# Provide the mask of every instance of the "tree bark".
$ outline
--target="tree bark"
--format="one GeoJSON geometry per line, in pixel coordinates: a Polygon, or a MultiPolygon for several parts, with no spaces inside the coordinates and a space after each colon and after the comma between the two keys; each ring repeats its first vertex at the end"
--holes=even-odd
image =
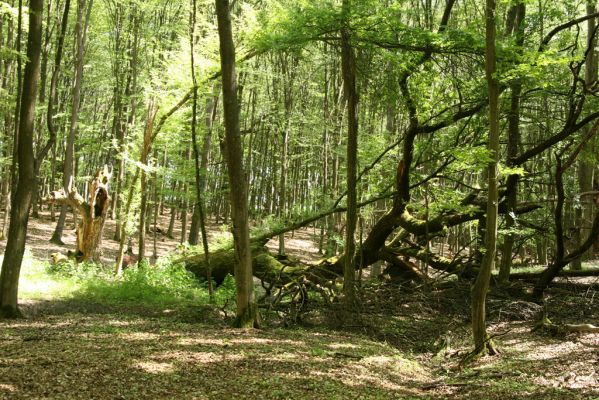
{"type": "Polygon", "coordinates": [[[148,117],[144,131],[142,149],[140,162],[142,166],[140,173],[141,181],[141,192],[140,217],[138,231],[139,236],[138,251],[138,262],[140,263],[144,260],[145,256],[146,221],[147,202],[148,198],[147,187],[147,179],[146,172],[144,168],[148,163],[148,156],[151,150],[153,135],[153,126],[156,114],[158,110],[154,105],[153,101],[151,101],[148,107],[147,113],[148,117]]]}
{"type": "MultiPolygon", "coordinates": [[[[88,13],[84,23],[84,13],[86,6],[86,0],[77,0],[77,21],[75,26],[76,44],[76,49],[75,74],[72,93],[72,105],[69,132],[63,170],[63,186],[65,193],[69,191],[69,186],[73,180],[75,143],[75,138],[77,131],[77,127],[80,104],[84,61],[84,52],[86,32],[89,21],[89,14],[94,0],[90,0],[88,13]]],[[[59,244],[63,244],[62,239],[67,210],[66,205],[62,205],[61,212],[56,227],[50,241],[59,244]]]]}
{"type": "Polygon", "coordinates": [[[225,132],[225,150],[229,181],[231,206],[233,221],[233,233],[235,245],[235,273],[237,300],[236,327],[259,327],[259,316],[254,297],[251,252],[249,237],[246,179],[244,172],[239,120],[239,106],[237,96],[237,88],[235,66],[235,52],[232,31],[229,4],[229,0],[216,0],[216,8],[220,46],[225,132]]]}
{"type": "Polygon", "coordinates": [[[475,345],[474,354],[486,353],[495,354],[496,350],[486,331],[486,297],[490,282],[491,273],[495,262],[497,241],[498,193],[498,164],[500,155],[499,134],[499,85],[494,75],[496,70],[496,54],[495,41],[496,37],[495,14],[496,7],[495,0],[487,0],[485,12],[486,28],[486,47],[485,68],[489,98],[489,137],[488,148],[492,159],[487,166],[488,182],[488,192],[485,234],[485,245],[486,249],[481,267],[471,292],[472,327],[474,344],[475,345]]]}
{"type": "MultiPolygon", "coordinates": [[[[507,157],[507,163],[509,167],[514,167],[514,159],[518,156],[520,137],[520,107],[522,88],[522,82],[517,80],[510,85],[511,92],[510,109],[508,120],[508,134],[507,157]]],[[[518,195],[518,185],[519,177],[516,173],[508,176],[506,187],[506,192],[508,212],[506,215],[506,229],[509,230],[515,226],[515,220],[512,215],[517,205],[518,195]]],[[[504,239],[502,255],[498,280],[501,283],[508,283],[512,262],[513,245],[515,237],[514,233],[508,232],[504,239]]],[[[523,23],[525,15],[525,3],[521,2],[511,7],[514,14],[513,33],[516,38],[516,42],[519,47],[523,46],[524,38],[523,23]]]]}
{"type": "Polygon", "coordinates": [[[46,201],[52,203],[71,206],[74,210],[78,210],[81,218],[78,225],[76,234],[77,238],[77,248],[75,254],[76,260],[79,262],[91,260],[98,261],[102,251],[101,246],[103,229],[109,208],[111,203],[111,199],[108,187],[113,172],[106,166],[96,172],[94,179],[89,183],[88,198],[87,202],[79,193],[76,188],[71,182],[66,190],[52,192],[46,201]]]}
{"type": "MultiPolygon", "coordinates": [[[[585,63],[585,85],[589,88],[593,86],[597,80],[597,75],[598,59],[595,48],[597,43],[596,34],[596,19],[592,18],[587,21],[587,55],[585,63]]],[[[594,207],[593,203],[584,199],[580,199],[580,203],[575,211],[576,219],[576,229],[575,234],[578,248],[583,244],[583,237],[587,236],[591,229],[592,224],[594,207]]],[[[594,153],[592,149],[584,149],[582,153],[582,157],[578,160],[577,177],[579,188],[582,193],[593,190],[593,179],[594,163],[590,162],[594,153]]],[[[571,268],[577,270],[582,270],[582,262],[591,258],[593,250],[589,250],[571,263],[571,268]]],[[[586,10],[588,15],[596,12],[596,0],[587,0],[586,10]]],[[[590,128],[584,129],[588,132],[590,128]]]]}
{"type": "Polygon", "coordinates": [[[10,318],[19,317],[20,313],[18,306],[18,287],[20,271],[26,242],[26,236],[33,191],[37,190],[37,178],[35,172],[35,162],[33,144],[33,136],[36,100],[39,80],[42,33],[43,0],[29,0],[29,27],[27,49],[27,60],[24,71],[23,88],[19,116],[19,137],[17,151],[18,158],[13,160],[13,164],[18,164],[18,177],[11,214],[8,237],[0,275],[0,316],[10,318]]]}
{"type": "MultiPolygon", "coordinates": [[[[0,228],[0,240],[5,240],[6,238],[8,226],[8,215],[10,214],[11,198],[11,177],[12,165],[6,165],[3,178],[4,182],[2,186],[2,198],[4,206],[4,214],[2,220],[2,225],[0,228]]],[[[11,141],[11,117],[10,113],[5,113],[3,120],[4,126],[4,138],[3,155],[7,160],[11,156],[11,152],[9,144],[11,141]]],[[[2,90],[6,91],[9,86],[9,82],[13,75],[12,66],[13,68],[13,63],[11,59],[7,57],[3,64],[4,65],[4,69],[2,77],[2,90]]],[[[14,26],[12,19],[8,19],[7,25],[6,46],[8,47],[13,46],[14,26]]]]}
{"type": "Polygon", "coordinates": [[[356,299],[355,288],[355,275],[354,256],[356,247],[355,242],[355,233],[357,221],[357,190],[356,186],[358,138],[358,118],[357,114],[358,98],[356,87],[356,79],[355,56],[350,40],[349,24],[350,20],[350,0],[343,0],[344,26],[341,33],[342,39],[342,71],[345,95],[347,103],[348,134],[346,164],[347,182],[347,202],[345,244],[344,293],[348,304],[354,303],[356,299]]]}
{"type": "Polygon", "coordinates": [[[192,8],[190,15],[190,72],[193,84],[191,134],[192,138],[192,146],[194,162],[194,171],[195,185],[196,201],[194,205],[191,224],[189,234],[188,241],[190,245],[197,245],[199,233],[202,202],[202,192],[200,174],[200,157],[197,140],[197,117],[198,95],[197,80],[195,74],[195,57],[194,53],[195,37],[196,11],[196,1],[192,0],[191,4],[192,8]]]}

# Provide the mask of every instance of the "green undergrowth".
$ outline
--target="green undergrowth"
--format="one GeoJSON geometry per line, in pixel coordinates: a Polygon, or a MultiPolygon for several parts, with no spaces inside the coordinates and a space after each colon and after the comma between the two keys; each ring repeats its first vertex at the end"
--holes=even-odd
{"type": "Polygon", "coordinates": [[[55,265],[25,256],[20,283],[20,298],[32,300],[83,300],[103,304],[131,304],[150,307],[175,306],[179,307],[205,305],[210,305],[221,308],[234,305],[235,288],[234,279],[229,276],[215,291],[212,300],[209,295],[206,282],[200,282],[180,264],[173,263],[169,257],[159,259],[156,265],[143,264],[125,269],[120,277],[115,276],[113,268],[93,263],[78,263],[67,261],[55,265]]]}

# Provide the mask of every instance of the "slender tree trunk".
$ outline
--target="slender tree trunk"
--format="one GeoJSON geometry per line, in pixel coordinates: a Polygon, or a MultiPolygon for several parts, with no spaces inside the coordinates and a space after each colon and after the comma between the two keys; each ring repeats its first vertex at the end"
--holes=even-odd
{"type": "MultiPolygon", "coordinates": [[[[126,151],[124,144],[125,125],[121,121],[123,110],[122,86],[121,67],[121,51],[122,5],[118,5],[115,9],[113,16],[114,32],[113,58],[112,67],[115,81],[113,91],[113,96],[114,100],[113,107],[112,136],[117,139],[118,151],[122,153],[126,151]]],[[[116,228],[113,240],[121,242],[121,218],[120,211],[122,207],[121,202],[122,185],[125,178],[125,158],[123,153],[118,159],[117,166],[116,187],[112,210],[112,216],[116,215],[116,228]]]]}
{"type": "Polygon", "coordinates": [[[128,186],[129,187],[125,208],[121,211],[123,211],[122,215],[124,218],[120,226],[120,236],[119,249],[117,254],[117,258],[115,268],[115,273],[118,277],[122,272],[122,267],[125,250],[125,243],[127,240],[127,229],[129,214],[131,209],[132,203],[134,197],[134,193],[140,173],[140,169],[137,169],[128,186]]]}
{"type": "MultiPolygon", "coordinates": [[[[122,181],[126,172],[125,163],[127,148],[125,145],[129,127],[135,125],[136,121],[137,106],[138,102],[136,96],[137,88],[139,36],[139,27],[141,18],[135,6],[130,16],[130,22],[132,33],[126,51],[130,52],[129,57],[129,63],[126,72],[126,78],[120,79],[120,82],[125,81],[124,99],[120,99],[121,93],[120,88],[115,88],[115,94],[120,101],[118,111],[115,115],[115,120],[113,129],[117,135],[118,147],[122,155],[119,160],[119,171],[117,177],[117,192],[115,196],[117,200],[114,206],[116,217],[115,241],[120,241],[121,209],[120,199],[119,198],[122,191],[122,181]]],[[[120,44],[120,30],[118,30],[115,42],[115,57],[122,57],[124,62],[127,56],[119,54],[122,50],[120,44]]],[[[117,86],[119,83],[118,75],[122,69],[116,65],[117,77],[117,86]]]]}
{"type": "MultiPolygon", "coordinates": [[[[172,200],[171,200],[169,225],[167,231],[167,237],[171,239],[175,238],[174,237],[174,227],[176,219],[176,206],[177,202],[175,197],[173,196],[172,200]]],[[[175,181],[174,188],[176,188],[177,184],[175,181]]]]}
{"type": "Polygon", "coordinates": [[[190,70],[193,85],[192,106],[192,118],[191,127],[192,143],[194,163],[194,169],[196,200],[194,204],[191,224],[188,241],[190,245],[197,245],[199,233],[200,223],[202,196],[202,190],[200,186],[201,181],[200,176],[200,157],[197,140],[197,113],[198,93],[197,80],[195,74],[195,58],[194,53],[195,35],[196,13],[196,1],[192,0],[192,9],[190,13],[190,57],[191,61],[190,70]]]}
{"type": "Polygon", "coordinates": [[[345,246],[344,291],[348,304],[353,304],[355,300],[355,269],[354,265],[355,241],[355,233],[357,221],[357,190],[356,186],[357,178],[358,123],[357,109],[358,105],[358,96],[356,90],[356,80],[355,57],[350,41],[349,22],[350,0],[343,0],[343,11],[346,15],[345,26],[342,31],[342,70],[345,96],[347,101],[348,132],[347,157],[347,202],[345,246]]]}
{"type": "MultiPolygon", "coordinates": [[[[323,118],[324,122],[323,126],[322,147],[322,158],[323,162],[322,173],[322,206],[324,207],[328,199],[329,173],[329,135],[328,122],[330,118],[329,111],[329,93],[330,79],[327,65],[325,63],[324,70],[324,82],[323,105],[323,118]]],[[[321,222],[319,245],[319,254],[325,254],[325,229],[327,226],[328,217],[321,222]]],[[[325,49],[325,53],[327,48],[325,43],[325,49]]]]}
{"type": "MultiPolygon", "coordinates": [[[[518,148],[520,140],[520,100],[522,89],[522,82],[518,80],[511,84],[511,103],[510,112],[508,118],[508,134],[507,157],[508,166],[513,167],[513,161],[518,155],[518,148]]],[[[509,230],[515,226],[514,211],[517,206],[519,175],[513,174],[508,177],[506,188],[507,193],[506,198],[508,210],[506,214],[506,229],[509,230]]],[[[513,247],[515,236],[509,231],[504,240],[502,255],[498,280],[501,283],[507,283],[509,279],[509,275],[511,270],[513,247]]],[[[517,45],[522,46],[524,41],[523,22],[525,15],[525,4],[522,2],[513,6],[515,9],[514,33],[517,45]]]]}
{"type": "MultiPolygon", "coordinates": [[[[587,87],[591,87],[596,83],[597,79],[598,58],[595,49],[597,42],[595,30],[596,30],[596,19],[592,18],[587,21],[587,29],[588,41],[587,46],[588,50],[585,66],[585,83],[587,87]]],[[[580,205],[575,209],[576,219],[576,225],[575,234],[577,247],[580,247],[588,234],[591,230],[593,218],[594,204],[587,198],[580,199],[580,205]]],[[[593,190],[593,179],[594,163],[589,161],[592,157],[593,151],[587,148],[582,152],[582,156],[578,161],[577,175],[580,192],[588,192],[593,190]]],[[[591,249],[571,263],[571,268],[575,270],[582,270],[582,262],[591,258],[593,249],[591,249]]],[[[586,10],[588,15],[596,12],[596,0],[587,0],[586,10]]],[[[587,133],[589,128],[586,128],[587,133]]]]}
{"type": "MultiPolygon", "coordinates": [[[[10,214],[11,204],[11,176],[12,166],[8,164],[5,169],[3,178],[4,182],[2,189],[2,196],[4,207],[4,214],[2,220],[2,226],[0,229],[0,240],[5,240],[6,238],[8,226],[8,215],[10,214]]],[[[11,152],[9,143],[11,142],[11,117],[10,113],[5,113],[4,118],[4,130],[5,128],[4,139],[3,155],[7,160],[11,156],[11,152]]],[[[8,56],[4,62],[4,69],[2,79],[2,90],[7,91],[9,81],[13,76],[13,63],[8,56]]],[[[13,46],[13,32],[14,28],[12,19],[8,19],[7,27],[6,46],[9,47],[13,46]]]]}
{"type": "Polygon", "coordinates": [[[33,138],[35,111],[40,69],[40,59],[42,35],[43,0],[29,0],[29,27],[27,49],[27,59],[24,74],[22,98],[20,103],[19,136],[17,152],[18,158],[13,160],[14,165],[18,160],[18,167],[19,171],[11,214],[9,232],[0,275],[0,317],[18,317],[20,313],[18,307],[18,287],[20,271],[26,242],[26,236],[33,191],[37,190],[37,178],[35,172],[35,163],[33,145],[33,138]]]}
{"type": "MultiPolygon", "coordinates": [[[[145,257],[146,220],[147,204],[148,199],[147,178],[145,170],[142,168],[140,173],[141,181],[141,193],[140,216],[138,231],[139,236],[138,261],[141,264],[145,257]]],[[[149,153],[151,149],[153,133],[153,126],[156,114],[158,110],[154,105],[154,101],[150,101],[147,112],[148,118],[144,132],[140,163],[147,166],[149,153]]]]}
{"type": "MultiPolygon", "coordinates": [[[[192,110],[192,143],[194,156],[196,188],[196,200],[189,237],[189,243],[193,245],[197,244],[198,228],[198,224],[202,235],[202,243],[207,274],[206,276],[210,298],[212,299],[213,295],[213,290],[210,263],[208,239],[205,224],[204,201],[202,193],[205,189],[205,176],[207,165],[208,152],[210,147],[210,143],[213,115],[212,107],[206,107],[206,123],[207,131],[204,140],[203,152],[200,161],[200,156],[198,148],[196,131],[197,117],[197,83],[195,73],[194,47],[196,15],[196,0],[192,0],[192,12],[190,16],[191,21],[190,36],[191,72],[194,88],[192,110]]],[[[216,107],[216,99],[213,106],[216,107]]]]}
{"type": "MultiPolygon", "coordinates": [[[[279,191],[278,214],[280,219],[284,220],[287,215],[287,202],[288,198],[287,187],[287,181],[289,157],[289,139],[291,127],[291,123],[293,104],[293,89],[295,73],[293,61],[290,66],[289,55],[282,55],[280,61],[284,80],[283,85],[283,96],[285,112],[284,126],[281,132],[281,164],[279,180],[279,191]]],[[[281,234],[279,237],[278,252],[281,257],[285,257],[285,235],[281,234]]]]}
{"type": "MultiPolygon", "coordinates": [[[[44,104],[46,100],[47,69],[50,46],[51,31],[53,30],[52,21],[53,7],[54,3],[52,0],[48,0],[47,4],[46,21],[44,27],[43,41],[41,55],[39,102],[40,104],[44,104]]],[[[39,218],[39,206],[40,191],[45,186],[39,185],[38,181],[37,189],[33,192],[31,216],[33,218],[39,218]]],[[[38,127],[37,132],[37,140],[33,139],[35,143],[41,143],[42,135],[42,116],[38,114],[38,121],[34,124],[38,127]]],[[[43,161],[47,153],[47,149],[45,154],[42,155],[38,153],[39,158],[35,164],[36,168],[35,174],[39,177],[39,167],[43,161]]],[[[48,148],[49,149],[51,147],[51,143],[48,148]]]]}
{"type": "MultiPolygon", "coordinates": [[[[287,193],[286,189],[287,183],[286,179],[287,175],[288,150],[290,115],[286,113],[287,117],[286,126],[283,130],[281,136],[281,167],[279,183],[279,198],[278,209],[279,217],[284,220],[286,213],[286,203],[287,193]]],[[[279,235],[278,252],[279,256],[284,257],[285,255],[285,234],[279,235]]]]}
{"type": "Polygon", "coordinates": [[[220,46],[225,132],[225,143],[233,224],[233,232],[235,247],[235,269],[237,310],[236,327],[259,327],[259,316],[254,297],[251,250],[249,236],[246,177],[244,172],[239,119],[239,106],[237,96],[237,88],[235,66],[235,50],[232,31],[229,4],[229,0],[216,0],[216,8],[220,46]]]}
{"type": "Polygon", "coordinates": [[[495,14],[496,7],[495,0],[487,0],[485,12],[486,28],[486,61],[485,66],[489,98],[489,141],[488,147],[492,159],[487,166],[488,182],[488,194],[485,233],[485,243],[486,251],[484,255],[481,267],[471,292],[472,310],[472,326],[475,349],[473,354],[480,354],[488,350],[490,354],[495,354],[496,350],[486,331],[486,297],[490,282],[491,272],[495,263],[497,239],[498,195],[498,165],[500,153],[499,136],[499,87],[495,76],[496,66],[496,56],[495,41],[496,37],[495,14]]]}
{"type": "MultiPolygon", "coordinates": [[[[157,222],[159,210],[158,193],[158,177],[156,169],[153,174],[153,235],[153,263],[156,263],[158,257],[157,248],[157,239],[158,229],[157,222]]],[[[157,160],[158,155],[156,150],[154,150],[154,158],[157,160]]]]}
{"type": "MultiPolygon", "coordinates": [[[[90,0],[88,14],[84,24],[84,13],[86,6],[86,0],[78,0],[77,5],[77,20],[75,28],[76,42],[76,49],[75,74],[72,95],[72,103],[70,125],[66,151],[64,162],[63,177],[63,188],[67,193],[72,180],[74,182],[74,166],[75,138],[77,131],[77,125],[80,105],[84,60],[84,51],[86,31],[89,20],[89,10],[91,10],[93,0],[90,0]]],[[[67,206],[62,205],[61,212],[56,227],[50,241],[59,244],[63,244],[62,237],[66,218],[67,206]]]]}
{"type": "MultiPolygon", "coordinates": [[[[186,242],[186,238],[188,217],[188,210],[189,204],[188,193],[189,185],[187,181],[183,181],[182,184],[182,195],[180,201],[181,230],[180,241],[181,245],[186,242]]],[[[188,161],[191,159],[191,148],[192,147],[188,146],[185,152],[184,159],[188,161]]]]}
{"type": "MultiPolygon", "coordinates": [[[[18,177],[17,163],[13,162],[18,158],[18,143],[20,135],[19,133],[20,125],[22,90],[23,79],[21,50],[22,28],[22,0],[18,0],[18,5],[17,27],[16,50],[18,55],[17,60],[17,76],[16,99],[14,121],[14,130],[12,154],[13,163],[11,163],[10,172],[11,188],[16,188],[18,177]]],[[[14,202],[15,191],[11,189],[11,208],[14,202]]]]}

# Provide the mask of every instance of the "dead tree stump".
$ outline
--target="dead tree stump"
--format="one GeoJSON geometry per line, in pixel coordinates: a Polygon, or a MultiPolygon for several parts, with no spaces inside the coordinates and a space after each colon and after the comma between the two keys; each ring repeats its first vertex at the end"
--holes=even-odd
{"type": "Polygon", "coordinates": [[[71,181],[68,187],[68,194],[63,190],[51,192],[45,200],[49,203],[64,205],[68,205],[74,208],[77,208],[81,217],[76,233],[77,237],[77,243],[76,258],[78,262],[90,260],[98,261],[101,254],[101,247],[102,235],[107,213],[110,207],[111,199],[109,192],[109,182],[112,175],[112,169],[107,166],[97,171],[92,181],[88,183],[89,187],[89,199],[86,201],[78,192],[71,181]]]}

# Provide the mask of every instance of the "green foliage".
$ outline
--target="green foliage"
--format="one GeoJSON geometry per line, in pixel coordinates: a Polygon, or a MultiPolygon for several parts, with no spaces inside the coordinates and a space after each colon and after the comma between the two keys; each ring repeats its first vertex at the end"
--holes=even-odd
{"type": "MultiPolygon", "coordinates": [[[[71,260],[54,265],[45,264],[46,280],[69,283],[69,287],[77,288],[70,294],[74,297],[82,297],[92,301],[108,304],[119,303],[132,303],[151,306],[174,305],[194,305],[207,304],[211,301],[208,294],[207,282],[199,282],[182,264],[174,264],[169,257],[163,257],[154,267],[144,263],[125,269],[121,277],[114,277],[110,271],[98,264],[92,263],[77,263],[71,260]]],[[[235,283],[233,277],[228,276],[223,283],[215,291],[213,301],[214,305],[222,307],[227,304],[233,305],[235,297],[235,283]]]]}
{"type": "Polygon", "coordinates": [[[64,278],[73,278],[77,280],[83,280],[95,277],[101,274],[105,271],[101,264],[90,262],[77,263],[74,259],[70,258],[67,260],[56,263],[48,263],[46,267],[48,274],[64,278]]]}
{"type": "Polygon", "coordinates": [[[206,298],[205,294],[195,279],[181,265],[166,265],[153,267],[143,265],[131,267],[125,270],[120,278],[112,278],[104,275],[98,275],[83,279],[80,295],[99,301],[111,303],[130,302],[152,304],[170,304],[190,302],[200,302],[206,298]]]}
{"type": "MultiPolygon", "coordinates": [[[[214,295],[213,303],[219,306],[224,307],[228,305],[233,307],[235,305],[236,291],[235,279],[232,275],[228,274],[225,278],[221,285],[215,290],[214,295]]],[[[207,281],[201,287],[207,287],[207,281]]]]}

